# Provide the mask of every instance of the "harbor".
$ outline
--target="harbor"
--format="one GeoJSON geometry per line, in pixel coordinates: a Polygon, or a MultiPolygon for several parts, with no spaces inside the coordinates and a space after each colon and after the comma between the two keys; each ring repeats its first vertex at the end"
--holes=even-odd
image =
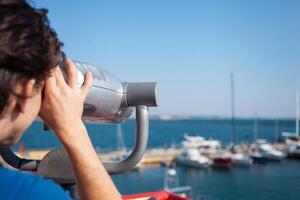
{"type": "MultiPolygon", "coordinates": [[[[185,151],[186,147],[179,148],[172,147],[168,148],[157,148],[147,149],[142,159],[139,164],[146,167],[155,167],[161,165],[170,165],[178,156],[182,155],[185,151]]],[[[289,143],[277,143],[267,144],[268,148],[272,148],[272,150],[277,150],[283,153],[284,156],[278,158],[278,162],[284,159],[300,159],[300,152],[298,149],[297,153],[288,152],[291,147],[299,148],[296,142],[292,144],[290,140],[289,143]]],[[[233,159],[231,150],[229,148],[225,149],[221,149],[220,146],[211,147],[207,146],[207,142],[219,142],[216,140],[206,140],[202,139],[206,146],[206,150],[199,148],[196,152],[204,155],[208,158],[212,160],[221,154],[226,155],[232,159],[233,159]]],[[[50,150],[26,150],[21,148],[15,152],[18,156],[36,160],[42,159],[50,150]]],[[[235,150],[235,154],[240,154],[251,157],[257,148],[258,143],[266,144],[266,140],[262,140],[257,143],[250,144],[236,145],[235,150]]],[[[112,162],[118,157],[124,153],[123,151],[116,151],[118,150],[104,153],[98,153],[99,158],[104,162],[112,162]]],[[[267,157],[265,159],[266,162],[276,160],[276,158],[272,159],[267,157]]],[[[6,164],[1,158],[0,162],[4,165],[6,164]]],[[[195,137],[191,139],[197,139],[200,137],[195,137]]],[[[232,162],[229,167],[234,166],[232,162]]],[[[193,147],[187,147],[190,148],[195,148],[193,147]]]]}
{"type": "MultiPolygon", "coordinates": [[[[192,199],[201,199],[223,200],[242,199],[249,200],[255,198],[249,191],[254,193],[259,189],[261,194],[255,199],[269,199],[272,195],[272,199],[284,199],[277,197],[273,197],[273,193],[278,193],[282,196],[286,196],[293,200],[297,200],[300,195],[296,184],[300,184],[299,176],[300,160],[291,159],[287,157],[280,161],[255,162],[249,166],[238,166],[231,164],[230,168],[223,168],[210,166],[205,168],[197,168],[176,164],[175,168],[177,173],[179,186],[191,186],[192,190],[192,199]],[[293,180],[293,184],[290,184],[290,180],[293,180]],[[292,192],[293,196],[289,196],[292,192]]],[[[180,156],[184,150],[182,142],[186,141],[185,136],[198,137],[203,137],[205,141],[219,141],[221,146],[220,151],[230,151],[231,137],[231,121],[228,119],[187,119],[165,120],[151,119],[150,134],[147,150],[138,168],[123,174],[111,176],[122,194],[132,194],[159,190],[165,188],[165,175],[168,168],[165,164],[169,164],[176,156],[180,156]],[[128,185],[129,181],[133,183],[128,185]]],[[[52,132],[44,132],[41,123],[35,122],[22,138],[20,143],[13,148],[16,153],[27,158],[40,159],[50,150],[60,146],[58,141],[52,132]]],[[[86,124],[95,147],[99,153],[100,160],[109,162],[120,156],[125,151],[120,147],[117,137],[117,127],[113,125],[106,125],[86,124]]],[[[294,132],[295,128],[295,120],[291,119],[290,120],[282,119],[278,120],[278,127],[274,126],[274,119],[257,119],[257,132],[258,138],[263,139],[275,149],[280,151],[286,154],[288,146],[285,142],[276,142],[276,134],[278,130],[278,136],[283,132],[294,132]]],[[[236,151],[245,154],[255,147],[254,136],[254,119],[236,119],[237,139],[236,151]]],[[[122,133],[124,141],[124,145],[129,152],[132,147],[132,141],[134,141],[134,122],[130,120],[122,125],[122,133]]],[[[200,148],[199,153],[205,153],[200,148]]]]}

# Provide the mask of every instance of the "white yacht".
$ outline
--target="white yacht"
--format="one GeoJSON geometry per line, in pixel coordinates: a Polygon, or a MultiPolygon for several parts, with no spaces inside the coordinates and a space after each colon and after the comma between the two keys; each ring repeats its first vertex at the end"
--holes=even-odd
{"type": "Polygon", "coordinates": [[[288,147],[288,155],[286,155],[290,158],[300,159],[300,143],[296,143],[294,144],[290,144],[288,147]]]}
{"type": "Polygon", "coordinates": [[[253,163],[253,161],[251,157],[247,155],[240,153],[232,153],[231,156],[232,160],[232,164],[236,166],[240,166],[247,167],[251,166],[253,163]]]}
{"type": "Polygon", "coordinates": [[[186,134],[184,136],[185,141],[182,142],[182,145],[186,147],[190,147],[197,148],[201,153],[206,154],[214,154],[221,149],[221,145],[220,141],[211,139],[207,140],[204,138],[200,136],[190,136],[186,134]]]}
{"type": "Polygon", "coordinates": [[[230,156],[224,153],[221,148],[221,144],[220,141],[211,139],[207,140],[200,136],[190,136],[186,134],[184,136],[185,140],[182,144],[186,147],[193,148],[197,149],[201,156],[206,156],[210,159],[211,159],[212,165],[213,167],[224,168],[222,167],[228,168],[232,165],[232,160],[230,156]]]}
{"type": "Polygon", "coordinates": [[[284,153],[273,148],[270,144],[266,143],[264,144],[260,144],[258,148],[260,155],[261,153],[262,158],[264,158],[268,160],[278,161],[282,160],[287,156],[284,153]]]}
{"type": "Polygon", "coordinates": [[[176,164],[190,167],[197,168],[205,168],[209,167],[212,163],[212,161],[208,158],[200,154],[198,150],[196,148],[188,147],[189,148],[184,148],[184,149],[181,155],[178,156],[173,160],[177,163],[176,164]]]}
{"type": "Polygon", "coordinates": [[[184,136],[185,141],[184,142],[189,145],[194,146],[198,148],[213,148],[217,149],[221,148],[221,144],[220,141],[211,139],[207,140],[204,138],[200,136],[190,136],[186,134],[184,136]]]}

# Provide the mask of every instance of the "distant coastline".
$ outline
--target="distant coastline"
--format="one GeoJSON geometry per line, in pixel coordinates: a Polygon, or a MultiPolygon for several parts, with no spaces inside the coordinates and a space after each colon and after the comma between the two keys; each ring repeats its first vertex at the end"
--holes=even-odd
{"type": "MultiPolygon", "coordinates": [[[[150,115],[150,119],[157,120],[167,121],[180,120],[231,120],[231,117],[226,116],[208,115],[207,116],[201,115],[172,115],[164,114],[162,115],[150,115]]],[[[261,116],[263,117],[257,117],[258,120],[270,120],[289,121],[295,121],[295,119],[291,117],[267,117],[261,116]]],[[[236,120],[254,120],[254,117],[248,117],[238,116],[237,115],[236,120]]]]}

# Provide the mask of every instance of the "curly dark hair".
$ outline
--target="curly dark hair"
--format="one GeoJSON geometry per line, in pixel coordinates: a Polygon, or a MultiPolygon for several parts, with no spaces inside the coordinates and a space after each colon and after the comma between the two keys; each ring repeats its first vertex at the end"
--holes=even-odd
{"type": "Polygon", "coordinates": [[[14,94],[14,88],[17,82],[30,80],[32,78],[36,80],[38,85],[42,82],[50,75],[51,70],[58,65],[61,53],[60,49],[63,45],[59,40],[55,31],[50,26],[49,21],[46,15],[48,11],[45,9],[35,9],[25,0],[0,0],[0,113],[2,113],[11,94],[14,94]]]}

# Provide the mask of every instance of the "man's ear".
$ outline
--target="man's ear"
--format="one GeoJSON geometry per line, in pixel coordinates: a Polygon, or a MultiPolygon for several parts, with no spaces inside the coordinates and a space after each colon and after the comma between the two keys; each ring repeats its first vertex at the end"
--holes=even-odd
{"type": "Polygon", "coordinates": [[[34,96],[35,89],[35,85],[36,81],[33,79],[29,79],[31,80],[26,81],[19,85],[17,90],[19,91],[18,94],[25,98],[21,98],[19,97],[17,101],[17,105],[16,105],[19,111],[19,112],[23,113],[25,112],[29,97],[30,98],[33,94],[34,96]]]}

